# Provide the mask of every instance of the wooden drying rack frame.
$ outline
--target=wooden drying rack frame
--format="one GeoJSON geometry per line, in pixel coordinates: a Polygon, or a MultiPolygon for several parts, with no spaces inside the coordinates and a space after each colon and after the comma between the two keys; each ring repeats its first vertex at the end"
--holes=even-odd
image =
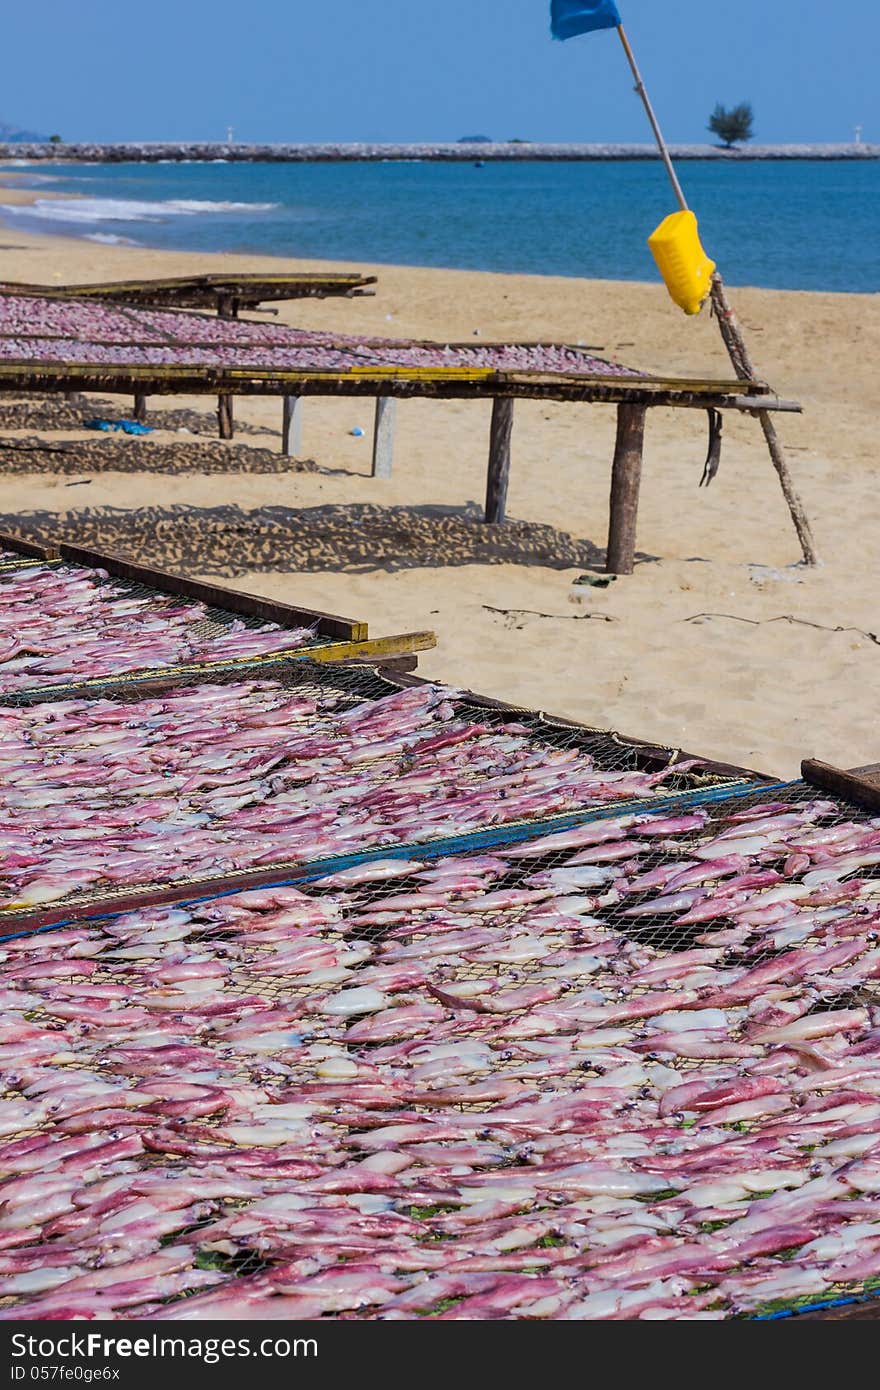
{"type": "MultiPolygon", "coordinates": [[[[302,404],[305,396],[367,396],[375,399],[372,476],[387,479],[392,473],[396,403],[398,399],[492,399],[484,521],[497,525],[505,520],[510,469],[514,403],[518,399],[617,405],[617,434],[612,467],[606,571],[631,575],[635,565],[637,524],[647,410],[659,406],[749,413],[772,433],[771,412],[801,410],[799,403],[782,399],[744,369],[735,381],[602,373],[591,376],[445,368],[430,369],[368,368],[337,372],[303,372],[232,368],[136,367],[95,367],[25,362],[0,365],[0,392],[16,390],[54,392],[104,391],[134,395],[134,417],[143,423],[149,394],[216,394],[220,438],[231,439],[234,433],[233,399],[235,395],[278,395],[283,399],[282,453],[299,455],[302,445],[302,404]]],[[[0,293],[66,300],[89,299],[123,306],[213,310],[222,319],[237,319],[241,308],[253,309],[268,300],[372,294],[377,277],[347,272],[259,275],[202,275],[54,287],[0,282],[0,293]]],[[[364,345],[381,348],[382,340],[365,340],[364,345]]],[[[793,505],[780,473],[790,510],[793,505]]],[[[798,502],[792,514],[798,528],[798,502]]],[[[473,349],[471,343],[447,345],[473,349]]]]}
{"type": "Polygon", "coordinates": [[[0,393],[31,392],[60,395],[87,391],[135,396],[136,414],[143,415],[149,395],[216,395],[221,437],[232,438],[232,400],[234,396],[274,396],[283,398],[283,453],[300,453],[303,400],[312,396],[373,398],[376,402],[372,476],[387,479],[392,471],[395,403],[399,399],[490,400],[492,404],[486,486],[485,521],[491,525],[505,521],[510,470],[514,404],[519,399],[617,406],[617,436],[612,466],[607,571],[630,575],[635,566],[637,522],[647,410],[668,407],[759,415],[769,411],[799,412],[799,403],[779,399],[763,382],[608,374],[589,376],[463,368],[368,368],[329,372],[213,367],[79,365],[28,361],[0,363],[0,393]]]}
{"type": "MultiPolygon", "coordinates": [[[[104,916],[113,916],[151,906],[168,905],[307,879],[315,869],[315,861],[303,864],[285,863],[159,886],[138,886],[86,902],[36,908],[28,911],[0,912],[0,943],[6,926],[9,934],[39,930],[65,923],[104,916]]],[[[610,735],[635,754],[640,770],[656,771],[692,760],[694,754],[527,708],[464,689],[458,695],[471,706],[513,719],[527,715],[545,720],[549,729],[563,729],[586,735],[610,735]]],[[[619,803],[604,803],[529,822],[478,828],[471,832],[476,839],[486,835],[501,837],[527,828],[526,839],[572,823],[624,814],[635,805],[644,810],[646,803],[632,800],[619,803]]],[[[158,671],[151,677],[138,682],[135,690],[127,681],[106,677],[93,684],[102,686],[102,698],[158,698],[183,684],[179,673],[158,671]]],[[[716,789],[745,794],[743,786],[756,793],[776,784],[776,779],[758,771],[708,759],[699,759],[704,771],[724,780],[716,789]]],[[[431,682],[391,665],[359,659],[356,663],[397,689],[423,686],[431,682]]],[[[372,847],[354,855],[355,859],[377,857],[380,852],[395,855],[413,847],[401,845],[372,847]]],[[[349,863],[351,856],[345,854],[318,863],[323,874],[349,863]]],[[[199,674],[200,683],[209,684],[223,680],[223,670],[215,666],[199,674]]],[[[678,805],[689,793],[679,792],[657,797],[658,803],[678,805]]],[[[433,854],[450,853],[452,841],[445,837],[433,844],[433,854]]],[[[288,658],[275,654],[275,665],[286,664],[288,658]]],[[[420,852],[432,850],[431,842],[422,842],[420,852]]],[[[471,836],[456,836],[456,843],[471,836]]]]}
{"type": "MultiPolygon", "coordinates": [[[[492,405],[486,485],[485,522],[496,525],[505,521],[511,458],[514,402],[518,399],[617,405],[617,434],[612,467],[606,571],[631,575],[635,565],[637,524],[647,409],[663,406],[722,412],[730,409],[769,423],[771,411],[800,411],[799,402],[781,400],[768,386],[743,371],[735,381],[618,374],[583,376],[460,368],[413,369],[372,367],[341,372],[304,372],[233,368],[135,367],[95,367],[25,362],[0,364],[0,391],[62,392],[97,391],[134,395],[134,417],[143,423],[149,394],[216,394],[220,438],[231,439],[234,433],[233,401],[234,395],[277,395],[283,399],[282,452],[289,456],[302,452],[302,400],[309,395],[373,397],[375,401],[372,476],[387,479],[392,473],[396,403],[398,399],[491,399],[492,405]]],[[[54,287],[0,282],[0,292],[63,300],[90,299],[119,305],[211,309],[222,319],[237,319],[241,308],[255,309],[266,300],[371,294],[377,277],[349,272],[263,275],[207,275],[54,287]]],[[[363,344],[381,348],[382,339],[363,344]]],[[[447,345],[473,349],[471,343],[447,345]]]]}
{"type": "MultiPolygon", "coordinates": [[[[370,639],[367,622],[290,605],[269,598],[187,577],[133,562],[123,557],[65,543],[43,544],[0,533],[0,548],[37,560],[66,562],[90,568],[99,568],[120,579],[200,602],[206,605],[288,628],[311,627],[324,642],[320,647],[288,652],[290,659],[305,658],[320,662],[391,658],[409,655],[436,647],[436,635],[428,630],[370,639]]],[[[115,678],[107,676],[75,683],[84,690],[106,685],[115,678]]],[[[242,662],[233,659],[210,663],[210,669],[220,673],[227,667],[236,668],[242,662]]],[[[265,660],[278,659],[278,653],[269,653],[265,660]]],[[[255,670],[262,658],[252,658],[255,670]]]]}
{"type": "Polygon", "coordinates": [[[294,272],[266,274],[211,274],[58,286],[44,286],[30,283],[0,282],[0,293],[52,299],[87,299],[145,307],[214,310],[222,315],[236,317],[240,308],[255,309],[262,303],[308,298],[349,297],[373,296],[377,277],[356,272],[294,272]]]}

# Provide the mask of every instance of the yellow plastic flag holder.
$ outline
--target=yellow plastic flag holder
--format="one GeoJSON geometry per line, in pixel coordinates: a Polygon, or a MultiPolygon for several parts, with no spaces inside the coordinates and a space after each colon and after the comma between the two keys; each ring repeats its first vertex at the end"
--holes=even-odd
{"type": "MultiPolygon", "coordinates": [[[[619,23],[617,31],[635,81],[635,89],[642,101],[668,176],[681,211],[666,219],[648,241],[673,300],[689,314],[696,314],[709,295],[725,345],[738,378],[754,379],[754,370],[742,331],[728,299],[722,277],[700,244],[696,218],[690,210],[624,27],[619,23]]],[[[816,566],[818,558],[809,522],[792,480],[785,455],[770,412],[762,408],[757,413],[800,543],[805,563],[816,566]]]]}
{"type": "Polygon", "coordinates": [[[717,264],[708,257],[700,241],[697,219],[692,210],[682,210],[666,217],[647,241],[672,300],[688,315],[697,315],[711,293],[713,276],[717,264]]]}

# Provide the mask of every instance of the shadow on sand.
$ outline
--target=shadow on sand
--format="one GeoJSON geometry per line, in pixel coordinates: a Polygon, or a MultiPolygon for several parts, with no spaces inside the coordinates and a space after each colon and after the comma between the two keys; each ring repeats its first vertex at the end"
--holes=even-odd
{"type": "Polygon", "coordinates": [[[481,506],[471,501],[464,506],[381,507],[369,504],[331,505],[299,510],[277,506],[246,510],[230,505],[204,509],[179,506],[134,509],[86,508],[59,515],[47,512],[14,513],[0,516],[0,529],[31,538],[69,542],[122,554],[178,572],[236,576],[255,571],[308,572],[368,572],[471,565],[506,564],[557,569],[598,568],[604,564],[604,551],[589,540],[580,540],[549,525],[512,519],[500,525],[485,526],[481,506]]]}
{"type": "Polygon", "coordinates": [[[4,475],[92,475],[109,472],[179,476],[192,475],[285,474],[326,471],[312,461],[283,456],[278,450],[245,443],[228,443],[218,440],[158,441],[122,435],[97,433],[89,440],[54,439],[51,443],[36,436],[10,438],[0,437],[0,471],[4,475]]]}

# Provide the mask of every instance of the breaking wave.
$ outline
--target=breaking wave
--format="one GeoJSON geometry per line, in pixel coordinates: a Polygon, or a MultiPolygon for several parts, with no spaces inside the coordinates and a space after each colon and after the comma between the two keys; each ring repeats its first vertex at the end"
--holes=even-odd
{"type": "Polygon", "coordinates": [[[164,201],[144,201],[108,198],[69,198],[49,199],[43,198],[29,204],[5,207],[4,216],[11,212],[45,221],[73,224],[92,224],[102,222],[161,222],[173,217],[225,213],[249,214],[274,210],[279,204],[260,202],[242,202],[175,199],[164,201]]]}
{"type": "Polygon", "coordinates": [[[133,239],[118,234],[97,232],[86,233],[84,239],[101,244],[112,245],[137,246],[139,243],[133,239]]]}

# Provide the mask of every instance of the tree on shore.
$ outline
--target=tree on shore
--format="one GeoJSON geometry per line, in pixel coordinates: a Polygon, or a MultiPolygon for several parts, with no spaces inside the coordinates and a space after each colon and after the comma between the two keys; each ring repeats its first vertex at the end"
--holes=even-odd
{"type": "Polygon", "coordinates": [[[726,148],[731,149],[737,144],[753,138],[754,113],[750,103],[744,102],[729,109],[718,102],[710,118],[708,128],[710,132],[718,136],[726,148]]]}

